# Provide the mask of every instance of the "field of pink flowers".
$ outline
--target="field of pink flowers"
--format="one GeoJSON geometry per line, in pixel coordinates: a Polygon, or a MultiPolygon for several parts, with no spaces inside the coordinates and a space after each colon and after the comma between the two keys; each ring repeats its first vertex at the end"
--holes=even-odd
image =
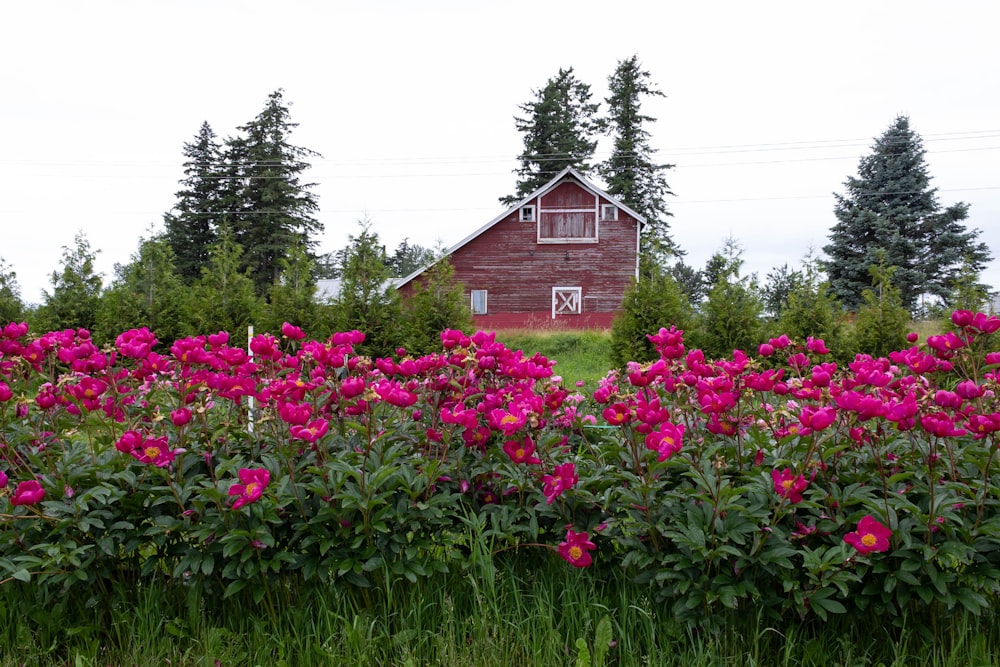
{"type": "Polygon", "coordinates": [[[568,566],[624,570],[681,619],[704,625],[714,610],[752,608],[771,616],[819,617],[863,609],[899,619],[914,608],[979,612],[994,608],[1000,585],[1000,482],[995,463],[1000,416],[997,394],[997,317],[956,310],[952,330],[882,358],[859,356],[844,369],[827,360],[823,340],[792,341],[783,335],[719,361],[685,348],[682,331],[663,329],[650,337],[661,359],[609,373],[591,397],[563,386],[550,359],[509,349],[491,334],[444,331],[439,354],[370,359],[352,353],[364,335],[354,330],[317,342],[287,323],[279,336],[257,335],[244,350],[224,332],[183,339],[164,347],[146,328],[121,333],[112,349],[98,349],[84,330],[32,334],[24,324],[10,323],[0,332],[0,584],[91,597],[112,585],[154,578],[262,602],[274,586],[290,581],[368,587],[462,567],[486,543],[491,554],[515,553],[524,560],[562,558],[568,566]]]}

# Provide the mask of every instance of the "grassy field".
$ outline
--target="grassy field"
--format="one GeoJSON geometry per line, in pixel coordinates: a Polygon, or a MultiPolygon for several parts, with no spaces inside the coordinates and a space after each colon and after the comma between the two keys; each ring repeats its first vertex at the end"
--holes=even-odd
{"type": "MultiPolygon", "coordinates": [[[[582,389],[591,392],[598,386],[598,382],[613,366],[610,353],[611,335],[609,330],[579,331],[537,331],[521,329],[497,331],[497,338],[513,349],[520,349],[529,355],[537,352],[557,362],[555,373],[562,376],[567,387],[573,388],[577,382],[584,382],[582,389]]],[[[918,333],[922,342],[928,336],[943,333],[948,324],[941,320],[911,321],[907,330],[918,333]]]]}
{"type": "Polygon", "coordinates": [[[571,389],[579,382],[584,382],[582,389],[592,392],[597,386],[599,381],[613,366],[610,354],[611,331],[546,331],[509,330],[497,332],[497,339],[505,343],[509,348],[523,350],[528,356],[537,352],[557,362],[555,372],[564,379],[565,386],[571,389]]]}
{"type": "Polygon", "coordinates": [[[465,569],[411,584],[400,580],[367,590],[314,585],[272,588],[272,606],[248,604],[246,600],[205,599],[195,587],[147,583],[109,592],[98,606],[62,598],[26,617],[21,611],[27,589],[13,583],[0,587],[0,667],[83,667],[169,665],[176,667],[271,666],[302,667],[334,665],[368,666],[587,667],[614,666],[711,667],[807,666],[962,667],[997,664],[1000,630],[996,620],[936,609],[936,623],[915,617],[909,627],[895,628],[872,618],[833,618],[824,623],[731,614],[717,633],[694,632],[672,619],[668,606],[653,601],[649,590],[614,572],[566,568],[564,563],[533,557],[526,562],[521,557],[476,559],[465,569]]]}

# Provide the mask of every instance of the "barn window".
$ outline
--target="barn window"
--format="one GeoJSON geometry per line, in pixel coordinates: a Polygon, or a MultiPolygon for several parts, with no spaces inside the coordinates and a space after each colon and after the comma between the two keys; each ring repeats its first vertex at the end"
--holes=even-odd
{"type": "Polygon", "coordinates": [[[594,208],[587,209],[542,209],[539,216],[538,227],[538,241],[553,243],[597,242],[598,238],[596,212],[594,208]]]}
{"type": "Polygon", "coordinates": [[[485,315],[487,312],[487,290],[471,290],[471,310],[474,315],[485,315]]]}
{"type": "Polygon", "coordinates": [[[582,288],[577,286],[557,286],[552,288],[552,316],[553,320],[557,315],[581,314],[582,288]]]}
{"type": "Polygon", "coordinates": [[[533,222],[535,219],[535,206],[523,206],[520,210],[520,220],[524,222],[533,222]]]}
{"type": "Polygon", "coordinates": [[[612,204],[603,204],[601,207],[601,221],[617,221],[618,217],[618,207],[612,204]]]}

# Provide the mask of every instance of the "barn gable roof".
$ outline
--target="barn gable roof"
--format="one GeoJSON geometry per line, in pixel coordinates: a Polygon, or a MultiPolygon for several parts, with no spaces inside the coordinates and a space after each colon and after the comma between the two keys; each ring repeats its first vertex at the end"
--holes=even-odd
{"type": "MultiPolygon", "coordinates": [[[[512,213],[533,199],[545,194],[556,187],[568,177],[574,178],[583,188],[600,197],[606,199],[638,221],[640,228],[647,222],[644,217],[616,198],[606,193],[587,179],[578,171],[572,167],[566,167],[550,181],[523,198],[495,218],[472,233],[445,251],[442,257],[448,257],[461,248],[507,218],[512,213]]],[[[439,258],[396,282],[397,287],[402,287],[425,272],[441,260],[439,258]]]]}

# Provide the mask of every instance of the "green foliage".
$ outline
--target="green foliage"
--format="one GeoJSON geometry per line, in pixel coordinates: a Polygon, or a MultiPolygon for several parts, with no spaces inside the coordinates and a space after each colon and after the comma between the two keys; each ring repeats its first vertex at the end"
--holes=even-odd
{"type": "Polygon", "coordinates": [[[879,263],[879,253],[883,253],[885,265],[896,269],[894,280],[899,290],[902,306],[912,312],[917,307],[919,296],[928,293],[946,299],[963,261],[978,274],[992,258],[986,243],[978,242],[979,230],[966,230],[962,223],[968,216],[968,204],[959,203],[943,210],[930,183],[922,140],[911,128],[907,117],[901,115],[874,144],[872,154],[861,158],[857,177],[849,177],[845,183],[847,194],[838,196],[835,212],[838,221],[831,230],[829,244],[823,248],[829,258],[826,267],[834,294],[850,309],[858,308],[864,301],[863,292],[869,285],[869,267],[879,263]]]}
{"type": "Polygon", "coordinates": [[[242,247],[234,241],[234,237],[228,227],[222,227],[217,241],[209,250],[209,263],[203,268],[201,277],[191,290],[192,306],[190,314],[193,328],[200,331],[228,331],[236,333],[246,331],[247,327],[255,324],[262,309],[262,305],[255,292],[253,281],[241,267],[242,247]]]}
{"type": "Polygon", "coordinates": [[[828,283],[821,281],[822,276],[817,261],[806,260],[803,271],[792,273],[795,277],[788,292],[777,322],[777,331],[797,340],[804,341],[810,337],[824,340],[836,360],[843,362],[853,360],[853,351],[850,347],[844,311],[831,295],[828,283]]]}
{"type": "Polygon", "coordinates": [[[650,361],[658,355],[646,335],[654,334],[662,328],[677,327],[684,330],[691,322],[689,303],[676,281],[656,264],[651,264],[639,281],[634,281],[626,292],[623,301],[623,312],[613,320],[610,351],[612,364],[622,369],[628,361],[650,361]]]}
{"type": "Polygon", "coordinates": [[[664,97],[663,93],[652,85],[649,71],[642,70],[637,55],[619,62],[614,73],[608,78],[609,96],[606,100],[607,112],[604,129],[614,142],[610,157],[598,166],[598,171],[607,184],[607,192],[622,201],[646,219],[642,229],[640,252],[652,262],[665,266],[670,258],[677,255],[679,250],[669,233],[670,228],[666,219],[669,215],[665,197],[672,195],[663,173],[675,165],[654,162],[655,151],[650,145],[646,125],[655,122],[654,118],[640,112],[642,99],[646,97],[664,97]]]}
{"type": "MultiPolygon", "coordinates": [[[[743,355],[714,360],[684,346],[677,331],[658,334],[659,360],[609,373],[590,399],[572,394],[553,375],[553,360],[506,347],[490,334],[449,333],[447,352],[415,359],[369,359],[356,354],[357,332],[292,343],[262,334],[250,342],[254,363],[219,334],[182,339],[155,355],[148,330],[126,331],[103,351],[73,329],[30,336],[17,326],[5,331],[0,400],[3,471],[0,497],[0,647],[21,662],[65,664],[72,650],[91,662],[137,664],[211,659],[330,664],[489,664],[502,645],[508,664],[564,662],[634,664],[713,663],[706,659],[737,645],[748,666],[778,655],[790,664],[825,664],[848,649],[821,643],[832,627],[861,633],[848,665],[874,656],[892,664],[922,664],[922,651],[943,638],[965,647],[957,623],[971,636],[986,628],[996,644],[995,611],[1000,594],[1000,497],[996,450],[1000,435],[995,372],[1000,318],[956,311],[952,331],[884,359],[858,358],[849,369],[835,370],[818,346],[791,340],[760,363],[743,355]],[[523,627],[509,642],[497,628],[523,627]],[[140,642],[141,656],[119,655],[140,642]]],[[[981,658],[990,651],[981,644],[957,656],[981,658]]]]}
{"type": "Polygon", "coordinates": [[[761,319],[763,308],[754,278],[740,276],[742,249],[734,238],[726,241],[723,249],[710,259],[705,272],[706,276],[715,276],[715,281],[709,291],[706,302],[702,306],[696,332],[692,338],[710,359],[730,356],[735,349],[748,350],[756,349],[763,336],[763,327],[761,319]]]}
{"type": "Polygon", "coordinates": [[[440,333],[446,329],[465,331],[472,329],[472,317],[463,285],[455,280],[454,269],[447,256],[441,258],[422,275],[415,285],[413,293],[404,305],[405,337],[405,347],[409,353],[421,355],[439,351],[442,344],[440,333]]]}
{"type": "Polygon", "coordinates": [[[574,387],[579,382],[583,383],[583,393],[589,393],[596,389],[600,380],[607,374],[608,369],[614,365],[611,358],[611,332],[594,330],[578,331],[563,331],[509,330],[497,332],[498,338],[510,348],[522,350],[527,354],[539,353],[547,358],[557,360],[556,373],[563,378],[565,386],[574,387]]]}
{"type": "Polygon", "coordinates": [[[688,265],[680,259],[666,270],[676,282],[692,307],[696,306],[702,302],[707,293],[703,272],[688,265]]]}
{"type": "Polygon", "coordinates": [[[735,350],[752,350],[761,342],[763,330],[761,319],[762,305],[756,293],[756,286],[751,282],[734,278],[721,280],[711,289],[702,310],[696,335],[701,347],[710,358],[728,357],[735,350]]]}
{"type": "Polygon", "coordinates": [[[186,299],[186,290],[174,269],[174,258],[169,241],[162,235],[153,235],[147,239],[140,239],[138,249],[127,265],[115,265],[116,276],[101,298],[94,335],[100,341],[112,341],[123,330],[147,326],[163,340],[175,340],[191,333],[188,310],[192,306],[186,299]]]}
{"type": "Polygon", "coordinates": [[[333,313],[335,328],[339,330],[359,329],[365,333],[367,339],[358,349],[363,353],[373,357],[389,355],[404,342],[402,309],[398,293],[391,283],[391,277],[386,261],[386,252],[368,221],[359,221],[362,233],[351,237],[343,259],[341,292],[335,303],[333,313]]]}
{"type": "Polygon", "coordinates": [[[176,272],[185,285],[191,285],[200,278],[202,268],[208,263],[210,246],[216,242],[217,231],[226,219],[226,205],[222,193],[228,185],[226,179],[221,177],[223,170],[221,148],[210,125],[204,121],[193,142],[184,144],[183,153],[186,159],[184,163],[185,178],[179,182],[183,188],[176,193],[177,201],[172,210],[164,215],[165,237],[173,253],[176,272]]]}
{"type": "Polygon", "coordinates": [[[519,106],[525,117],[515,117],[516,128],[522,134],[524,150],[519,157],[518,180],[515,194],[500,199],[504,205],[512,205],[545,184],[567,167],[573,167],[583,174],[590,170],[589,161],[596,150],[597,142],[593,137],[598,128],[596,117],[599,105],[589,101],[591,97],[590,86],[578,80],[572,68],[560,69],[556,76],[549,79],[543,89],[534,91],[535,99],[519,106]]]}
{"type": "Polygon", "coordinates": [[[788,307],[791,294],[800,288],[805,278],[801,270],[792,270],[787,263],[774,269],[767,275],[761,291],[761,298],[764,311],[770,318],[777,319],[788,307]]]}
{"type": "Polygon", "coordinates": [[[979,272],[971,258],[965,258],[962,263],[961,269],[956,272],[951,283],[951,293],[946,305],[952,310],[969,310],[975,312],[987,310],[990,300],[989,286],[979,282],[979,272]]]}
{"type": "Polygon", "coordinates": [[[431,263],[437,258],[437,254],[434,250],[415,244],[409,243],[409,239],[404,238],[397,246],[394,252],[386,261],[392,277],[403,278],[431,263]]]}
{"type": "Polygon", "coordinates": [[[880,258],[880,263],[870,268],[874,289],[866,289],[863,294],[864,304],[857,314],[855,329],[855,347],[858,352],[879,356],[887,355],[890,351],[898,349],[904,345],[909,321],[909,311],[903,307],[899,291],[892,282],[895,267],[887,266],[880,258]]]}
{"type": "Polygon", "coordinates": [[[74,247],[63,246],[62,267],[60,271],[56,271],[51,274],[52,292],[43,292],[43,301],[36,315],[35,327],[39,329],[94,328],[99,305],[102,286],[102,277],[95,273],[94,263],[98,251],[92,249],[84,233],[80,230],[74,238],[74,247]]]}
{"type": "Polygon", "coordinates": [[[0,322],[4,323],[20,321],[24,311],[24,305],[21,299],[16,273],[4,259],[0,256],[0,322]]]}
{"type": "Polygon", "coordinates": [[[264,331],[279,332],[283,323],[287,322],[301,327],[309,333],[321,329],[322,311],[327,307],[317,303],[316,297],[317,289],[314,274],[315,263],[302,243],[297,243],[290,248],[287,256],[279,260],[280,273],[278,278],[268,291],[268,300],[263,309],[262,326],[264,331]]]}

